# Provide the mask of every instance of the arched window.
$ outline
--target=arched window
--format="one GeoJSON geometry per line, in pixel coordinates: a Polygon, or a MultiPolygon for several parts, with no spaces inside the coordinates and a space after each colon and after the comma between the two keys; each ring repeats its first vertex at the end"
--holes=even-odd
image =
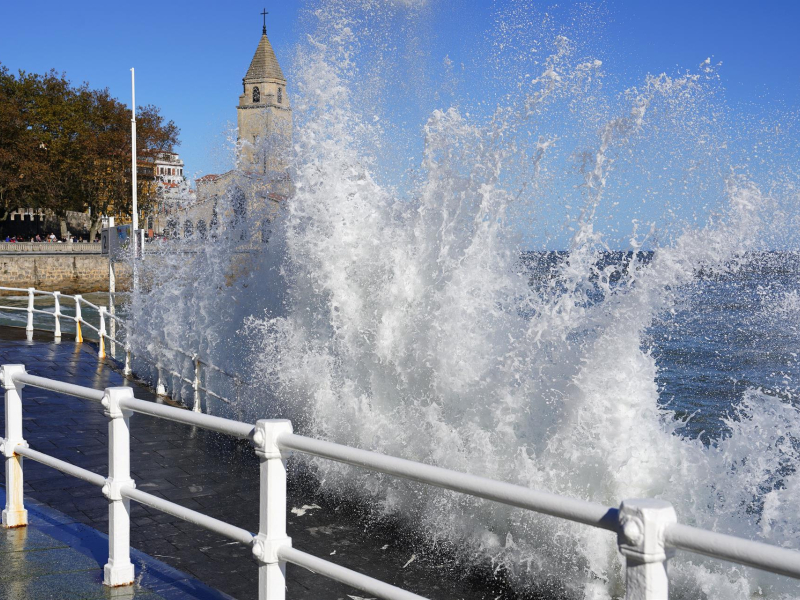
{"type": "Polygon", "coordinates": [[[231,191],[231,203],[233,210],[233,218],[234,226],[237,226],[246,220],[247,216],[247,203],[245,194],[238,186],[231,191]]]}
{"type": "Polygon", "coordinates": [[[212,208],[212,217],[209,225],[210,231],[210,236],[213,242],[218,239],[217,231],[219,226],[219,220],[216,205],[212,208]]]}
{"type": "Polygon", "coordinates": [[[192,221],[187,219],[184,224],[184,238],[191,238],[193,234],[193,225],[192,221]]]}
{"type": "Polygon", "coordinates": [[[277,94],[277,101],[280,105],[282,102],[282,88],[280,87],[278,87],[277,94]]]}
{"type": "Polygon", "coordinates": [[[252,96],[253,103],[259,103],[260,101],[260,91],[258,87],[254,87],[253,89],[252,96]]]}
{"type": "Polygon", "coordinates": [[[206,240],[207,236],[207,228],[206,221],[202,219],[198,221],[197,230],[198,236],[200,240],[206,240]]]}
{"type": "Polygon", "coordinates": [[[175,218],[168,219],[164,233],[169,238],[177,237],[178,231],[178,223],[175,218]]]}
{"type": "Polygon", "coordinates": [[[246,236],[247,220],[247,202],[245,194],[237,185],[231,192],[231,204],[233,209],[232,222],[234,229],[238,229],[240,233],[240,240],[244,240],[246,236]]]}

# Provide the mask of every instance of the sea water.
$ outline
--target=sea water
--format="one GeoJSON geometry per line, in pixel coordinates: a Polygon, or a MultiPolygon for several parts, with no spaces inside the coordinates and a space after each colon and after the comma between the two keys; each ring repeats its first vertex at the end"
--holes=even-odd
{"type": "MultiPolygon", "coordinates": [[[[586,46],[592,11],[560,27],[532,4],[511,3],[474,45],[482,60],[477,73],[447,57],[430,72],[418,53],[428,9],[424,2],[331,2],[309,8],[291,72],[295,129],[291,173],[295,191],[273,222],[269,243],[253,248],[233,226],[213,244],[174,240],[142,276],[151,285],[133,298],[134,353],[187,367],[165,344],[194,350],[248,383],[246,393],[229,388],[226,402],[208,401],[206,410],[239,418],[287,417],[304,434],[612,506],[629,497],[655,497],[674,503],[680,522],[793,548],[800,547],[797,462],[798,280],[796,178],[774,151],[747,163],[751,134],[779,149],[783,138],[727,121],[718,75],[710,60],[682,73],[648,76],[633,86],[607,90],[613,71],[586,46]],[[406,51],[417,77],[437,92],[415,96],[397,72],[406,51]],[[476,95],[473,77],[491,71],[476,95]],[[421,113],[418,128],[406,122],[421,113]]],[[[553,587],[568,598],[620,597],[625,573],[613,534],[332,463],[311,460],[324,491],[361,500],[376,516],[396,519],[424,536],[433,548],[445,544],[467,562],[494,564],[522,589],[553,587]]],[[[793,581],[681,552],[670,564],[676,598],[799,597],[793,581]]]]}

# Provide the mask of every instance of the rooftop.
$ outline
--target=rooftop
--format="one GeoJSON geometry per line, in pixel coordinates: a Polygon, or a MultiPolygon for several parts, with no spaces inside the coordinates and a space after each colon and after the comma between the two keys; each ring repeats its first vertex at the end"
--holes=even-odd
{"type": "Polygon", "coordinates": [[[271,44],[266,34],[263,34],[244,79],[250,80],[276,79],[286,81],[271,44]]]}

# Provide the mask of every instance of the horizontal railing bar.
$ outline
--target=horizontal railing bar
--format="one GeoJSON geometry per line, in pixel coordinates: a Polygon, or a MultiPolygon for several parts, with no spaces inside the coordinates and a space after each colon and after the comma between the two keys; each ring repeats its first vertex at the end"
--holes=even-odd
{"type": "Polygon", "coordinates": [[[95,485],[101,487],[106,483],[106,478],[96,473],[76,466],[48,455],[26,447],[21,445],[17,445],[14,450],[15,453],[60,471],[67,474],[95,485]]]}
{"type": "Polygon", "coordinates": [[[177,353],[193,359],[195,355],[193,354],[178,348],[176,348],[169,346],[164,346],[164,349],[175,352],[177,353]]]}
{"type": "MultiPolygon", "coordinates": [[[[51,297],[55,297],[56,292],[52,292],[40,290],[34,290],[34,294],[50,296],[51,297]]],[[[60,299],[74,300],[75,296],[67,294],[63,294],[59,292],[58,295],[60,299]]]]}
{"type": "MultiPolygon", "coordinates": [[[[235,375],[230,373],[219,367],[199,357],[199,362],[204,366],[221,373],[233,379],[238,382],[239,378],[235,375]]],[[[161,347],[164,350],[177,353],[193,360],[197,359],[198,355],[186,351],[167,344],[161,347]]]]}
{"type": "Polygon", "coordinates": [[[20,373],[13,376],[14,381],[46,390],[58,392],[73,396],[97,401],[101,401],[105,395],[104,391],[50,379],[33,375],[29,373],[20,373]]]}
{"type": "Polygon", "coordinates": [[[614,532],[618,531],[618,510],[594,503],[541,491],[532,490],[524,487],[395,457],[349,447],[294,434],[282,434],[276,440],[279,447],[370,469],[408,479],[561,518],[614,532]]]}
{"type": "MultiPolygon", "coordinates": [[[[150,358],[137,355],[136,358],[160,369],[169,375],[175,376],[182,382],[190,385],[194,385],[194,380],[186,378],[180,372],[173,371],[159,365],[158,362],[151,359],[150,358]]],[[[230,404],[231,400],[214,392],[210,389],[202,385],[197,388],[203,392],[211,396],[228,404],[230,404]]],[[[121,344],[123,342],[117,342],[121,344]]]]}
{"type": "Polygon", "coordinates": [[[119,341],[118,339],[111,336],[107,334],[103,334],[104,338],[113,342],[119,345],[124,346],[126,342],[119,341]]]}
{"type": "Polygon", "coordinates": [[[800,552],[702,529],[682,524],[671,524],[665,530],[665,542],[668,546],[709,556],[765,570],[774,573],[800,579],[800,552]]]}
{"type": "Polygon", "coordinates": [[[91,324],[82,319],[80,321],[82,325],[84,325],[88,327],[94,331],[99,334],[99,329],[91,324]]]}
{"type": "Polygon", "coordinates": [[[30,291],[26,288],[22,288],[6,287],[0,287],[0,291],[18,291],[23,292],[27,294],[30,291]]]}
{"type": "Polygon", "coordinates": [[[94,304],[82,297],[81,296],[80,302],[81,302],[93,308],[99,312],[100,308],[100,307],[94,304]]]}
{"type": "Polygon", "coordinates": [[[106,311],[105,316],[111,319],[112,319],[120,324],[124,327],[126,326],[126,321],[120,317],[119,317],[108,312],[107,313],[106,311]]]}
{"type": "Polygon", "coordinates": [[[232,402],[227,398],[215,393],[209,389],[199,385],[198,389],[215,398],[229,404],[232,402]]]}
{"type": "Polygon", "coordinates": [[[160,511],[188,522],[193,523],[214,532],[247,545],[252,545],[255,536],[246,530],[235,526],[153,495],[127,486],[121,488],[120,492],[122,496],[151,507],[160,511]]]}
{"type": "Polygon", "coordinates": [[[1,308],[0,306],[0,310],[23,311],[27,312],[28,309],[25,307],[20,307],[2,306],[1,308]]]}
{"type": "Polygon", "coordinates": [[[313,572],[387,600],[427,600],[423,597],[418,595],[362,574],[288,546],[283,546],[278,551],[279,559],[305,568],[313,572]]]}
{"type": "Polygon", "coordinates": [[[237,376],[226,371],[210,363],[206,362],[202,359],[200,359],[200,363],[204,366],[218,372],[223,374],[237,382],[240,381],[237,376]]]}
{"type": "Polygon", "coordinates": [[[35,309],[35,308],[31,310],[31,312],[39,314],[43,314],[51,316],[55,316],[55,313],[53,312],[48,311],[40,309],[35,309]]]}
{"type": "Polygon", "coordinates": [[[120,406],[138,413],[166,419],[211,430],[245,439],[249,438],[254,430],[254,426],[250,424],[183,409],[141,400],[135,398],[129,399],[120,400],[120,406]]]}

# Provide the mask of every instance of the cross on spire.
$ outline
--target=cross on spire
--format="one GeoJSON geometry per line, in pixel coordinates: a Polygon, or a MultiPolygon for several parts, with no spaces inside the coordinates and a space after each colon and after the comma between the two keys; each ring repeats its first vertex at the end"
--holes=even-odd
{"type": "Polygon", "coordinates": [[[266,36],[267,31],[266,30],[266,15],[269,14],[266,10],[265,7],[262,13],[263,20],[262,34],[266,36]]]}

